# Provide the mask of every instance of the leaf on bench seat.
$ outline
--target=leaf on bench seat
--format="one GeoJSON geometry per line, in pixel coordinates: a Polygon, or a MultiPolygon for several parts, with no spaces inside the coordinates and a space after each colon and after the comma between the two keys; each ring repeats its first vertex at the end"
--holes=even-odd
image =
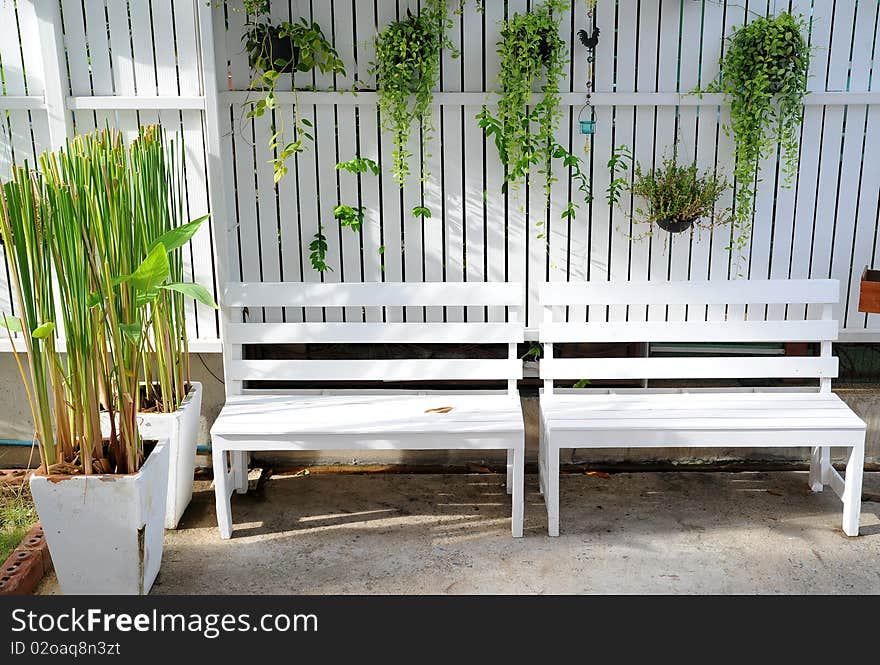
{"type": "Polygon", "coordinates": [[[425,410],[425,413],[448,413],[452,411],[454,407],[448,406],[441,407],[433,408],[425,410]]]}
{"type": "Polygon", "coordinates": [[[585,475],[593,476],[605,479],[610,479],[610,474],[600,471],[586,471],[585,475]]]}

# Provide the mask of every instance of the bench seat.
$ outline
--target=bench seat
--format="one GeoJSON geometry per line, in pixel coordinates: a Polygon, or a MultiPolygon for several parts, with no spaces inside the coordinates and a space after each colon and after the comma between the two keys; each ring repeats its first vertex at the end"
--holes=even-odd
{"type": "Polygon", "coordinates": [[[522,440],[524,426],[521,405],[518,395],[466,393],[391,394],[358,392],[351,394],[249,394],[230,396],[212,428],[212,438],[264,437],[283,440],[285,449],[295,445],[300,449],[343,448],[346,443],[361,447],[382,448],[384,443],[392,443],[395,449],[411,445],[412,449],[433,448],[504,448],[499,443],[512,435],[522,440]],[[456,445],[450,447],[450,438],[456,445]]]}
{"type": "Polygon", "coordinates": [[[858,445],[864,438],[866,425],[836,394],[815,392],[682,392],[675,393],[645,393],[557,394],[541,396],[541,405],[544,430],[562,447],[600,447],[677,447],[681,446],[720,447],[748,447],[770,443],[776,446],[809,446],[825,441],[830,433],[836,445],[858,445]]]}

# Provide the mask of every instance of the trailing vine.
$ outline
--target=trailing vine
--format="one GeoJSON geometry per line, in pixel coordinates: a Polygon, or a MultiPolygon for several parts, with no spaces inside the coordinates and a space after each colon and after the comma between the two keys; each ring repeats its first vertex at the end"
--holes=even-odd
{"type": "Polygon", "coordinates": [[[782,13],[774,18],[760,17],[740,28],[728,38],[729,45],[720,62],[720,76],[706,92],[721,92],[730,106],[731,122],[724,130],[736,140],[734,175],[736,186],[733,226],[736,232],[732,245],[741,250],[747,243],[760,161],[770,156],[780,144],[783,186],[789,187],[798,167],[798,133],[803,111],[803,100],[807,90],[810,50],[804,37],[805,20],[788,13],[782,13]]]}
{"type": "MultiPolygon", "coordinates": [[[[256,101],[247,101],[253,107],[246,114],[247,118],[261,117],[267,112],[277,108],[276,88],[280,77],[285,74],[318,70],[324,73],[345,75],[345,67],[332,43],[327,38],[318,24],[302,18],[293,23],[284,21],[274,24],[269,17],[270,0],[243,0],[242,7],[248,17],[242,39],[254,76],[249,86],[250,90],[257,92],[261,95],[256,101]]],[[[272,165],[274,181],[277,182],[289,172],[285,162],[292,156],[306,150],[305,141],[313,141],[310,121],[299,116],[298,105],[293,104],[294,125],[292,141],[285,142],[283,121],[273,128],[273,133],[269,140],[269,148],[273,153],[272,165]]]]}
{"type": "MultiPolygon", "coordinates": [[[[382,129],[392,135],[393,144],[391,172],[396,183],[402,187],[410,171],[409,161],[412,155],[406,146],[412,124],[418,122],[421,128],[421,152],[423,159],[420,171],[421,181],[427,180],[428,175],[424,167],[425,147],[434,129],[431,119],[431,105],[434,89],[439,82],[441,49],[452,45],[446,37],[446,29],[451,25],[446,0],[426,0],[424,8],[417,15],[408,10],[405,18],[390,24],[374,38],[375,62],[371,63],[371,72],[376,78],[382,129]]],[[[456,11],[461,12],[461,3],[456,11]]]]}
{"type": "Polygon", "coordinates": [[[503,192],[512,184],[515,188],[526,181],[533,166],[544,176],[544,193],[548,202],[554,178],[551,167],[552,159],[558,157],[574,164],[576,157],[567,158],[568,152],[555,141],[554,134],[562,114],[559,108],[559,81],[563,77],[568,60],[568,48],[558,33],[562,16],[558,14],[570,6],[562,0],[547,0],[527,13],[514,15],[502,24],[501,40],[498,44],[500,63],[499,82],[501,93],[495,116],[484,106],[477,118],[486,135],[493,139],[505,171],[503,192]],[[540,82],[541,99],[533,104],[533,87],[540,82]]]}
{"type": "MultiPolygon", "coordinates": [[[[339,202],[333,210],[333,216],[342,227],[347,227],[353,232],[358,234],[361,230],[366,213],[366,207],[362,205],[350,205],[339,202]]],[[[310,261],[313,269],[319,272],[333,271],[333,267],[326,263],[326,256],[328,249],[328,243],[323,226],[320,226],[309,245],[310,255],[310,261]]],[[[357,156],[350,160],[337,163],[335,167],[337,171],[346,171],[359,177],[363,174],[369,172],[376,176],[380,174],[381,168],[374,160],[357,156]]]]}

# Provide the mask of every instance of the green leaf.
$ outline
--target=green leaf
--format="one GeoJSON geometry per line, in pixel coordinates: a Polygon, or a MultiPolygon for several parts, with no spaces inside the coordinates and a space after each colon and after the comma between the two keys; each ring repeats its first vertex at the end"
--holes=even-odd
{"type": "Polygon", "coordinates": [[[125,337],[132,342],[136,344],[140,342],[142,331],[142,325],[139,323],[124,323],[120,325],[120,329],[125,337]]]}
{"type": "Polygon", "coordinates": [[[210,216],[210,213],[188,223],[173,229],[165,233],[148,245],[150,250],[154,249],[158,244],[163,244],[167,252],[172,252],[185,244],[193,237],[200,227],[210,216]]]}
{"type": "Polygon", "coordinates": [[[32,337],[36,339],[43,339],[49,337],[54,330],[57,325],[53,322],[44,322],[37,327],[31,334],[32,337]]]}
{"type": "Polygon", "coordinates": [[[148,255],[128,279],[137,291],[143,293],[153,290],[161,284],[168,276],[170,271],[167,250],[163,244],[159,243],[151,249],[148,255]]]}
{"type": "Polygon", "coordinates": [[[154,301],[157,297],[159,293],[159,289],[151,289],[144,292],[138,292],[136,295],[136,307],[140,308],[154,301]]]}
{"type": "Polygon", "coordinates": [[[178,292],[190,297],[207,306],[213,309],[218,309],[218,306],[211,295],[206,288],[196,283],[171,283],[162,286],[159,288],[178,292]]]}
{"type": "Polygon", "coordinates": [[[9,315],[3,315],[0,319],[0,327],[6,328],[8,330],[14,332],[22,332],[22,324],[20,318],[9,315]]]}

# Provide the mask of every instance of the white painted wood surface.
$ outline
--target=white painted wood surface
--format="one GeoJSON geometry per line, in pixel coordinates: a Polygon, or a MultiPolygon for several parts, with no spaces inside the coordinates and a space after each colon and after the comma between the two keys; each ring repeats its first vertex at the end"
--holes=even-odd
{"type": "MultiPolygon", "coordinates": [[[[536,184],[528,193],[502,195],[500,168],[493,144],[484,140],[473,118],[483,103],[494,103],[497,88],[499,20],[529,8],[534,1],[488,2],[482,15],[470,1],[448,32],[462,57],[444,51],[434,114],[437,130],[428,165],[432,175],[421,187],[414,176],[401,193],[388,176],[339,174],[334,164],[357,155],[388,161],[392,144],[380,131],[375,92],[347,92],[356,79],[371,88],[368,72],[374,32],[419,5],[418,0],[345,0],[274,2],[273,19],[315,19],[332,39],[349,69],[347,78],[298,73],[296,86],[316,89],[293,94],[291,76],[281,76],[275,116],[252,121],[242,116],[256,95],[247,89],[251,77],[240,40],[246,16],[194,0],[158,0],[130,5],[102,0],[24,0],[0,3],[0,63],[4,83],[0,100],[0,176],[49,147],[66,117],[78,133],[109,124],[132,134],[139,124],[158,121],[187,140],[187,213],[194,218],[213,208],[214,216],[193,241],[187,259],[187,274],[211,286],[229,281],[516,281],[526,283],[527,328],[537,328],[538,285],[544,281],[705,280],[828,277],[841,281],[841,340],[880,341],[880,316],[857,312],[858,280],[863,265],[877,263],[880,151],[870,149],[880,138],[880,90],[876,77],[880,27],[878,3],[748,3],[749,13],[788,8],[809,16],[813,54],[798,176],[792,189],[783,189],[773,164],[763,173],[757,196],[754,233],[740,268],[727,250],[728,229],[634,242],[630,198],[611,210],[600,194],[609,177],[604,167],[613,146],[628,145],[644,167],[656,163],[678,136],[680,154],[724,175],[731,171],[732,143],[719,128],[728,115],[720,96],[688,94],[715,77],[724,37],[748,17],[744,3],[641,1],[599,6],[600,41],[593,99],[601,123],[586,155],[576,119],[585,91],[585,52],[574,39],[571,64],[562,83],[562,118],[557,140],[584,158],[597,200],[569,224],[557,215],[573,192],[567,172],[558,168],[547,224],[549,255],[538,238],[542,213],[536,184]],[[291,127],[294,101],[317,128],[316,142],[291,162],[291,173],[274,187],[265,140],[273,121],[291,127]],[[36,19],[39,5],[60,9],[65,62],[55,68],[36,19]],[[320,276],[309,267],[308,245],[320,222],[328,235],[334,271],[320,276]],[[359,235],[339,227],[331,212],[339,199],[367,207],[364,229],[359,235]],[[410,208],[424,199],[434,216],[423,223],[411,217],[410,208]]],[[[762,308],[722,308],[714,304],[670,302],[566,308],[567,318],[582,321],[707,321],[739,316],[748,321],[815,318],[819,313],[807,303],[788,308],[773,302],[762,308]]],[[[391,306],[362,320],[501,321],[504,310],[456,304],[441,311],[391,306]]],[[[192,301],[187,312],[198,348],[215,348],[219,332],[217,314],[192,301]]],[[[267,321],[325,321],[328,313],[318,307],[258,312],[267,321]]],[[[588,23],[584,3],[573,2],[573,11],[564,13],[561,31],[567,41],[588,23]]],[[[4,259],[0,269],[0,310],[11,311],[4,259]]],[[[346,307],[346,318],[360,314],[346,307]]]]}
{"type": "Polygon", "coordinates": [[[211,429],[217,515],[221,538],[232,537],[231,493],[247,491],[246,452],[267,450],[504,449],[508,452],[507,488],[512,497],[512,536],[522,536],[523,504],[524,424],[516,381],[523,377],[523,365],[517,354],[517,344],[524,341],[522,285],[514,283],[232,283],[223,290],[224,359],[227,400],[211,429]],[[420,343],[468,344],[473,347],[469,358],[361,359],[243,359],[244,345],[420,343]],[[428,304],[436,311],[443,305],[496,308],[506,313],[508,321],[493,323],[444,322],[442,315],[429,322],[412,321],[362,322],[361,317],[341,316],[341,311],[361,312],[363,308],[425,309],[428,304]],[[301,388],[321,386],[323,382],[374,381],[392,383],[431,380],[497,382],[507,389],[420,393],[392,388],[353,392],[335,387],[319,393],[301,388]],[[329,314],[327,323],[266,321],[284,307],[312,307],[329,314]],[[479,345],[506,343],[507,358],[486,358],[479,345]],[[262,381],[297,381],[296,390],[267,387],[262,381]]]}
{"type": "Polygon", "coordinates": [[[809,484],[815,492],[828,485],[843,499],[843,532],[858,536],[866,424],[830,388],[830,378],[837,376],[838,362],[831,354],[831,342],[837,335],[838,325],[831,316],[840,289],[835,280],[740,280],[728,282],[678,282],[587,284],[544,284],[540,290],[545,318],[540,330],[545,354],[538,367],[545,386],[540,399],[539,456],[540,485],[545,498],[550,536],[559,535],[559,457],[561,448],[658,447],[814,447],[809,484]],[[698,340],[743,343],[759,341],[818,341],[820,356],[749,357],[746,350],[739,356],[688,357],[688,349],[680,349],[680,357],[555,357],[556,343],[627,341],[691,341],[694,335],[698,340]],[[740,312],[736,320],[728,321],[631,324],[564,322],[561,306],[596,302],[620,306],[640,304],[662,307],[666,298],[672,303],[709,304],[740,312]],[[638,390],[555,390],[555,379],[621,380],[684,379],[769,379],[773,378],[818,379],[813,392],[781,388],[764,392],[760,389],[638,390]],[[756,302],[792,305],[808,303],[819,307],[821,320],[773,321],[748,320],[748,312],[739,308],[756,302]],[[851,448],[845,480],[830,465],[829,445],[851,448]]]}

